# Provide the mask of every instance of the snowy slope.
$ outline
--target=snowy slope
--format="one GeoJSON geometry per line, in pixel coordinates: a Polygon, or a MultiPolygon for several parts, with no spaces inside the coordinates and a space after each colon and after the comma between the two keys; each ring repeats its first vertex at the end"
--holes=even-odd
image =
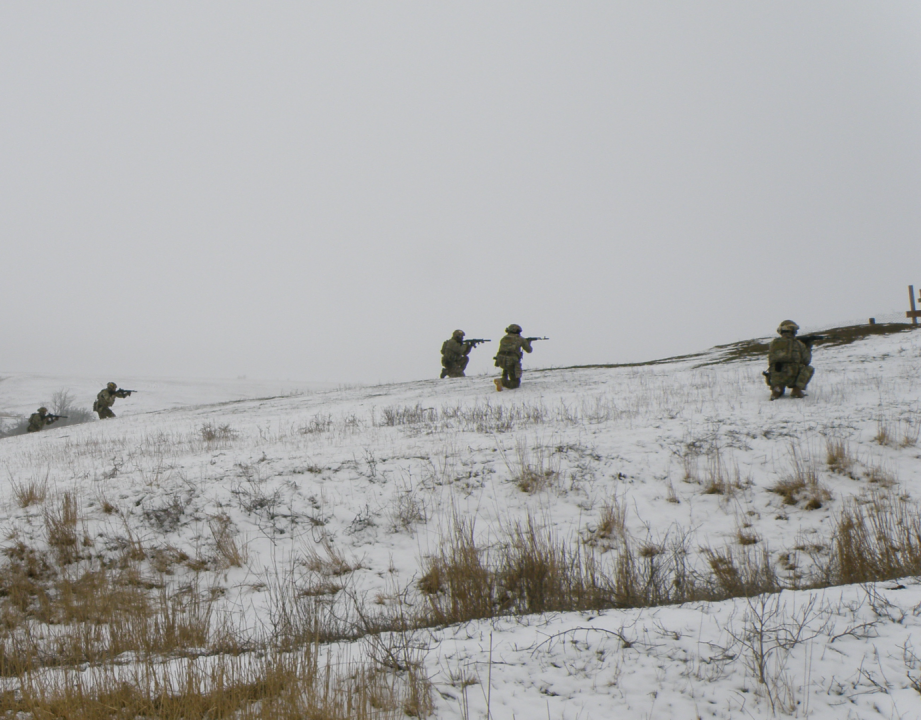
{"type": "MultiPolygon", "coordinates": [[[[679,536],[697,563],[707,549],[738,548],[743,536],[772,556],[792,587],[828,549],[830,529],[845,502],[880,492],[909,503],[921,496],[921,383],[921,333],[903,333],[815,351],[816,376],[805,400],[767,401],[762,359],[704,366],[707,356],[651,366],[526,372],[521,389],[497,393],[488,377],[321,390],[190,383],[135,383],[148,392],[117,403],[118,420],[59,428],[0,441],[0,527],[5,537],[39,538],[41,513],[12,502],[13,484],[46,479],[58,492],[76,491],[89,534],[100,547],[117,547],[124,530],[109,508],[141,531],[139,541],[196,554],[208,553],[208,519],[225,515],[245,540],[247,563],[217,574],[226,599],[252,626],[267,621],[270,578],[327,546],[359,566],[348,578],[349,590],[386,604],[420,577],[424,558],[434,552],[455,517],[474,519],[476,536],[487,546],[529,516],[573,544],[592,549],[603,561],[626,543],[660,549],[679,536]],[[771,487],[805,468],[813,473],[822,492],[820,507],[786,503],[771,487]],[[833,472],[825,458],[832,441],[842,443],[853,461],[846,472],[833,472]],[[526,493],[516,481],[524,469],[538,470],[547,487],[526,493]],[[623,518],[623,530],[600,533],[605,510],[623,518]]],[[[921,695],[911,684],[921,672],[913,655],[921,586],[906,580],[873,586],[789,591],[758,601],[738,600],[587,614],[569,613],[475,622],[425,633],[424,663],[436,687],[436,716],[495,718],[609,718],[763,717],[775,712],[816,718],[921,717],[921,695]],[[745,640],[754,616],[799,618],[803,641],[769,652],[770,694],[754,676],[745,640]]],[[[71,384],[68,379],[12,377],[0,383],[9,409],[28,411],[28,399],[71,384]]]]}

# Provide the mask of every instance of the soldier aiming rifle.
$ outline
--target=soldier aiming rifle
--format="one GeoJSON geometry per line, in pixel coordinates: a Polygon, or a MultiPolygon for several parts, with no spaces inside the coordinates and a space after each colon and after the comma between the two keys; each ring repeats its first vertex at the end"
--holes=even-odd
{"type": "Polygon", "coordinates": [[[503,371],[502,378],[493,379],[497,390],[501,392],[503,388],[514,389],[520,386],[522,371],[521,361],[523,356],[522,351],[529,353],[533,350],[531,342],[550,339],[546,337],[521,337],[522,327],[516,324],[512,324],[506,328],[506,335],[500,340],[498,353],[495,357],[495,366],[503,371]]]}
{"type": "Polygon", "coordinates": [[[37,411],[30,416],[27,428],[27,432],[31,433],[40,431],[46,426],[51,424],[60,419],[65,419],[68,417],[49,413],[46,407],[40,407],[37,411]]]}
{"type": "Polygon", "coordinates": [[[457,329],[452,333],[452,337],[444,342],[441,349],[442,361],[442,369],[440,378],[452,377],[465,377],[465,370],[469,360],[469,353],[479,344],[491,342],[491,340],[478,338],[465,340],[465,331],[457,329]]]}
{"type": "Polygon", "coordinates": [[[119,389],[115,382],[109,382],[103,390],[99,392],[93,406],[93,410],[97,413],[100,419],[106,419],[116,417],[111,408],[114,403],[116,398],[125,398],[138,391],[134,390],[119,389]]]}

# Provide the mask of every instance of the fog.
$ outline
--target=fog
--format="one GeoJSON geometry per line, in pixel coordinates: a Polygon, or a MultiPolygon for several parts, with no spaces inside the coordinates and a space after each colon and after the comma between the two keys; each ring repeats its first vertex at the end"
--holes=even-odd
{"type": "Polygon", "coordinates": [[[467,374],[485,372],[506,325],[519,322],[526,335],[546,335],[524,367],[636,361],[701,350],[718,343],[771,334],[783,318],[809,326],[907,309],[906,285],[921,286],[917,246],[921,231],[921,8],[917,2],[726,2],[467,2],[463,3],[7,2],[0,5],[0,293],[5,311],[0,370],[99,376],[264,377],[343,382],[369,382],[438,377],[440,344],[457,328],[494,342],[476,349],[467,374]]]}

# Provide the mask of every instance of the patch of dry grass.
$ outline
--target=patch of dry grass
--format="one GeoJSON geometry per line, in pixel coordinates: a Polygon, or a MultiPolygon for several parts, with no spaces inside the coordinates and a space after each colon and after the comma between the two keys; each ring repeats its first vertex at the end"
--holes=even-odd
{"type": "Polygon", "coordinates": [[[791,473],[777,481],[769,490],[781,496],[784,504],[794,506],[802,502],[805,509],[810,510],[815,510],[820,508],[831,499],[831,492],[820,482],[816,466],[809,458],[804,458],[795,446],[791,449],[791,473]]]}
{"type": "Polygon", "coordinates": [[[21,483],[11,477],[10,482],[14,500],[20,508],[26,508],[32,505],[40,505],[44,503],[48,492],[48,479],[47,475],[43,478],[39,480],[34,478],[21,483]]]}
{"type": "Polygon", "coordinates": [[[876,490],[867,501],[852,500],[842,510],[835,523],[831,557],[822,569],[822,583],[833,585],[879,581],[921,574],[921,515],[913,504],[876,490]]]}

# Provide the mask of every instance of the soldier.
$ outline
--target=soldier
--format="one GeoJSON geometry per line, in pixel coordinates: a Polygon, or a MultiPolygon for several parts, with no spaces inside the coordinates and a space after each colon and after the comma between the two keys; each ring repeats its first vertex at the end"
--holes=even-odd
{"type": "Polygon", "coordinates": [[[49,425],[58,420],[62,416],[53,415],[49,415],[46,407],[40,407],[37,411],[30,416],[27,428],[27,432],[31,433],[40,431],[47,425],[49,425]]]}
{"type": "Polygon", "coordinates": [[[453,332],[451,337],[443,343],[441,350],[443,367],[440,378],[453,377],[465,377],[465,369],[469,361],[469,354],[473,347],[472,345],[464,342],[465,332],[459,329],[453,332]]]}
{"type": "Polygon", "coordinates": [[[100,419],[106,419],[116,417],[111,407],[114,403],[116,398],[127,398],[135,391],[118,389],[115,383],[109,382],[103,390],[99,392],[93,406],[93,410],[97,413],[100,419]]]}
{"type": "Polygon", "coordinates": [[[506,328],[506,335],[500,340],[498,353],[495,358],[495,366],[502,369],[503,376],[494,380],[497,391],[502,391],[503,387],[512,389],[519,388],[522,374],[521,360],[523,356],[522,350],[528,353],[533,352],[530,339],[521,337],[522,329],[518,324],[512,324],[506,328]]]}
{"type": "Polygon", "coordinates": [[[795,337],[800,327],[792,320],[784,320],[776,331],[782,336],[771,341],[769,348],[769,367],[766,377],[768,384],[771,388],[771,401],[783,396],[787,387],[791,388],[791,398],[805,398],[804,390],[815,372],[811,364],[811,350],[808,345],[795,337]]]}

